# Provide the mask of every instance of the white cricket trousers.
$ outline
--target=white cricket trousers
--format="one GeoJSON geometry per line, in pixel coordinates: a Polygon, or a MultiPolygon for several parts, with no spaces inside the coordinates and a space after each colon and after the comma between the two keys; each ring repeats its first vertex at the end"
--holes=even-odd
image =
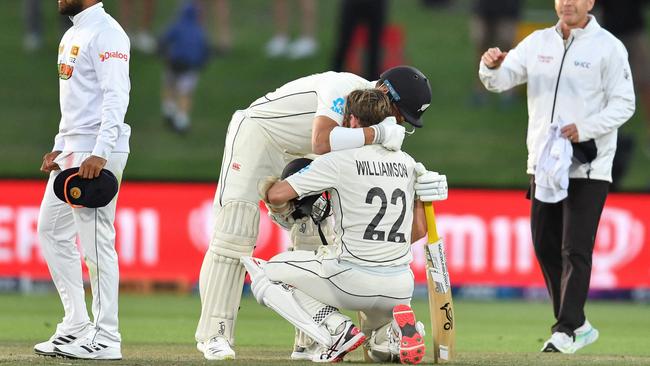
{"type": "MultiPolygon", "coordinates": [[[[51,276],[59,294],[64,308],[64,316],[62,322],[57,325],[56,334],[75,334],[88,328],[93,330],[96,341],[100,340],[112,346],[120,346],[121,338],[118,328],[118,301],[119,271],[117,254],[115,250],[115,233],[114,224],[117,196],[106,206],[101,208],[73,208],[57,198],[53,190],[53,183],[60,171],[52,171],[50,175],[40,208],[38,223],[38,235],[42,253],[47,263],[51,276]],[[90,322],[84,298],[82,271],[80,259],[84,260],[89,271],[92,294],[92,309],[94,324],[90,322]],[[76,244],[77,235],[79,239],[81,253],[76,244]]],[[[62,170],[73,167],[78,167],[91,153],[62,152],[55,160],[62,170]]],[[[129,153],[112,153],[109,158],[105,168],[113,173],[120,183],[129,153]]]]}
{"type": "Polygon", "coordinates": [[[345,261],[340,261],[332,254],[317,253],[310,251],[299,250],[279,254],[270,259],[264,267],[265,274],[272,281],[279,281],[295,287],[309,296],[327,305],[343,309],[363,312],[365,316],[364,331],[375,329],[385,325],[392,320],[392,310],[395,305],[402,304],[410,304],[414,287],[414,277],[409,265],[394,267],[365,267],[345,261]]]}

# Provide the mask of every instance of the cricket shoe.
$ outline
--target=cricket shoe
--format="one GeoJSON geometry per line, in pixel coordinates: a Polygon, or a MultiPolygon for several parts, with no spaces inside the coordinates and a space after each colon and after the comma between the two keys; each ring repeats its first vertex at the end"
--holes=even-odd
{"type": "Polygon", "coordinates": [[[345,355],[359,347],[366,341],[366,337],[364,333],[349,320],[343,323],[342,331],[338,332],[332,336],[332,344],[329,348],[321,347],[319,351],[312,359],[313,362],[324,362],[333,363],[342,361],[345,355]]]}
{"type": "Polygon", "coordinates": [[[204,354],[205,359],[210,360],[235,360],[235,351],[234,351],[226,338],[218,336],[212,338],[206,342],[201,342],[197,343],[197,349],[204,354]]]}
{"type": "Polygon", "coordinates": [[[574,343],[573,341],[574,352],[588,345],[594,343],[598,339],[599,335],[598,330],[593,327],[586,319],[585,323],[580,327],[574,330],[574,343]]]}
{"type": "Polygon", "coordinates": [[[550,338],[545,342],[540,352],[559,353],[571,354],[575,352],[574,343],[573,338],[567,334],[563,332],[554,332],[550,338]]]}
{"type": "Polygon", "coordinates": [[[103,341],[94,339],[94,337],[82,337],[69,344],[63,345],[58,345],[53,348],[56,356],[73,359],[107,360],[121,360],[122,356],[121,352],[120,345],[110,345],[103,341]]]}
{"type": "Polygon", "coordinates": [[[56,346],[60,346],[69,344],[73,342],[79,338],[84,336],[89,330],[85,329],[80,332],[73,334],[63,335],[59,334],[55,334],[48,340],[44,342],[39,343],[34,346],[34,352],[39,355],[46,356],[55,357],[56,355],[54,349],[56,346]]]}
{"type": "Polygon", "coordinates": [[[319,351],[321,348],[317,342],[313,342],[310,346],[300,346],[296,345],[290,357],[293,360],[311,360],[315,357],[320,354],[319,351]]]}
{"type": "Polygon", "coordinates": [[[420,322],[416,321],[415,314],[409,305],[402,304],[393,307],[393,320],[388,330],[389,334],[389,349],[392,354],[398,354],[401,364],[419,364],[423,359],[425,353],[424,334],[425,336],[424,325],[420,322]]]}

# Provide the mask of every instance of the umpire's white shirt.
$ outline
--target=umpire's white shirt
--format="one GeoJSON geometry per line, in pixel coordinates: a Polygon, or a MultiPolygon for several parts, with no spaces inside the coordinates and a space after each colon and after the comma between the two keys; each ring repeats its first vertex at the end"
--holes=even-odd
{"type": "Polygon", "coordinates": [[[128,37],[119,24],[104,11],[102,2],[84,10],[72,18],[73,25],[64,35],[59,46],[57,59],[59,76],[61,119],[53,150],[76,152],[90,152],[94,155],[107,159],[112,152],[129,152],[130,127],[123,122],[129,102],[130,81],[129,76],[130,44],[128,37]]]}
{"type": "Polygon", "coordinates": [[[356,149],[328,153],[314,160],[310,165],[286,180],[301,197],[328,190],[332,193],[332,207],[336,222],[335,228],[336,238],[335,247],[341,260],[364,266],[398,266],[407,265],[412,261],[411,246],[411,228],[413,216],[414,190],[414,174],[415,160],[405,152],[387,150],[380,145],[369,145],[356,149]]]}
{"type": "Polygon", "coordinates": [[[279,146],[288,154],[302,156],[313,153],[311,144],[313,119],[318,116],[327,116],[341,125],[347,96],[352,90],[374,88],[375,82],[368,81],[356,75],[349,73],[326,72],[311,75],[294,80],[269,93],[253,102],[245,112],[248,117],[258,122],[261,127],[272,142],[279,146]]]}
{"type": "Polygon", "coordinates": [[[611,181],[611,169],[616,147],[617,129],[633,115],[635,108],[635,99],[627,52],[622,43],[599,25],[593,16],[589,16],[590,20],[584,29],[573,29],[568,39],[564,42],[559,25],[534,32],[511,50],[499,68],[491,70],[481,61],[479,73],[480,79],[488,90],[500,92],[527,82],[528,106],[529,118],[527,140],[528,153],[527,173],[533,174],[551,123],[561,118],[566,123],[575,123],[578,129],[580,141],[595,140],[598,150],[597,158],[590,164],[573,163],[570,169],[570,178],[588,178],[611,181]]]}

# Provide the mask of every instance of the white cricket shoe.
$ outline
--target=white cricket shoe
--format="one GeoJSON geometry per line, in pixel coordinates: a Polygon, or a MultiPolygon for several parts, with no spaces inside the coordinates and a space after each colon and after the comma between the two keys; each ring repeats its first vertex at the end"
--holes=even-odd
{"type": "Polygon", "coordinates": [[[599,335],[598,330],[593,327],[586,319],[585,323],[580,327],[574,330],[574,352],[588,345],[594,343],[598,339],[599,335]]]}
{"type": "Polygon", "coordinates": [[[65,358],[78,359],[107,360],[121,360],[122,357],[120,345],[110,345],[103,341],[94,339],[94,337],[82,337],[66,345],[58,345],[54,347],[55,356],[60,356],[65,358]]]}
{"type": "Polygon", "coordinates": [[[235,359],[235,351],[234,351],[226,338],[219,336],[212,338],[208,341],[204,343],[202,342],[197,343],[197,349],[203,352],[205,359],[210,360],[231,360],[235,359]]]}
{"type": "Polygon", "coordinates": [[[540,352],[558,352],[567,354],[571,354],[575,352],[574,343],[573,338],[567,334],[563,332],[554,332],[550,338],[545,342],[540,352]]]}
{"type": "Polygon", "coordinates": [[[318,355],[321,348],[315,340],[312,344],[306,347],[296,345],[291,355],[291,360],[311,360],[318,355]]]}
{"type": "Polygon", "coordinates": [[[298,59],[305,58],[313,56],[316,52],[317,48],[317,44],[314,38],[310,37],[301,37],[294,41],[289,47],[288,53],[290,58],[294,59],[298,59]]]}
{"type": "Polygon", "coordinates": [[[34,346],[34,352],[39,355],[46,356],[55,357],[56,355],[54,348],[57,346],[67,345],[84,336],[88,331],[88,329],[84,329],[83,331],[73,334],[65,335],[55,334],[48,340],[44,342],[39,343],[34,346]]]}
{"type": "Polygon", "coordinates": [[[365,342],[366,338],[365,334],[349,320],[343,323],[342,330],[333,335],[332,336],[332,345],[328,348],[322,346],[314,356],[312,359],[313,362],[326,362],[333,363],[342,361],[345,355],[359,347],[365,342]]]}
{"type": "Polygon", "coordinates": [[[268,57],[274,58],[279,57],[283,55],[288,52],[289,48],[289,40],[287,36],[283,35],[275,35],[266,45],[266,53],[268,57]]]}

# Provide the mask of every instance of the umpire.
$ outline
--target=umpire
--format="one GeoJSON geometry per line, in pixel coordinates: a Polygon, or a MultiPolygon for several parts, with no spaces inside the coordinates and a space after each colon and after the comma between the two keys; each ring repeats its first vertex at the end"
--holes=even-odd
{"type": "Polygon", "coordinates": [[[573,353],[583,347],[596,341],[599,332],[586,320],[584,309],[589,287],[594,243],[600,217],[612,178],[612,163],[616,149],[617,129],[634,114],[635,99],[627,52],[622,43],[599,25],[590,12],[594,5],[594,0],[555,0],[555,8],[560,21],[553,27],[535,31],[509,52],[503,52],[497,48],[488,49],[481,58],[479,74],[481,80],[489,91],[500,92],[527,82],[529,122],[527,136],[528,159],[527,172],[536,177],[531,183],[532,202],[531,217],[532,237],[536,254],[551,298],[556,321],[552,328],[552,336],[543,345],[542,352],[573,353]],[[565,166],[549,177],[547,166],[565,166]],[[551,151],[567,151],[565,155],[551,153],[551,151]],[[552,198],[540,193],[550,191],[552,198]]]}

